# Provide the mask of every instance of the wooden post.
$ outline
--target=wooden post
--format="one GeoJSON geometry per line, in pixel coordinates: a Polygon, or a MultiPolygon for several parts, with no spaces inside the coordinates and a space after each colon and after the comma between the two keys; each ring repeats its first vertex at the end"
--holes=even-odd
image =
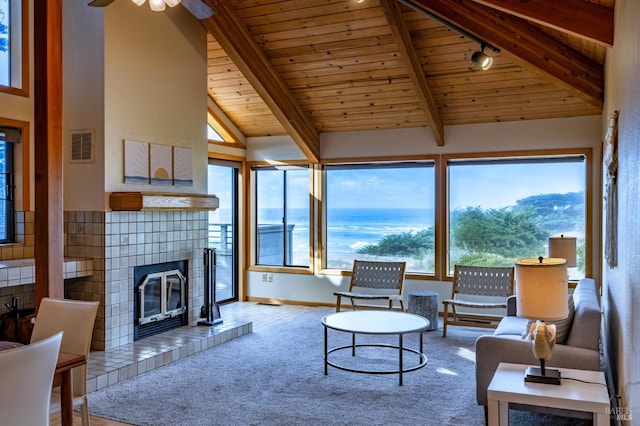
{"type": "Polygon", "coordinates": [[[63,243],[63,209],[62,154],[63,150],[62,135],[62,0],[39,0],[33,2],[34,12],[34,116],[35,188],[35,302],[37,308],[41,299],[46,296],[64,298],[63,270],[64,266],[63,243]]]}

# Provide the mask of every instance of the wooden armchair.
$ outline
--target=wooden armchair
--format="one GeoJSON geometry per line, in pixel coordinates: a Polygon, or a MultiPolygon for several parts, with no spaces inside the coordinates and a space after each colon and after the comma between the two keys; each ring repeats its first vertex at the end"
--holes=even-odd
{"type": "Polygon", "coordinates": [[[354,262],[349,291],[335,292],[337,298],[336,305],[336,312],[340,311],[343,297],[348,298],[354,310],[364,307],[369,308],[387,308],[383,305],[367,304],[357,304],[356,301],[365,301],[384,300],[388,301],[388,309],[394,309],[393,305],[394,301],[398,302],[400,310],[405,311],[402,295],[406,262],[388,262],[355,260],[354,262]]]}
{"type": "Polygon", "coordinates": [[[496,314],[486,314],[478,313],[478,309],[507,309],[507,298],[513,294],[514,276],[514,267],[491,267],[455,265],[451,299],[443,300],[443,337],[446,337],[447,325],[454,325],[491,328],[495,328],[504,315],[496,314]],[[471,312],[459,312],[456,308],[472,308],[471,312]],[[452,309],[452,318],[449,318],[449,305],[452,309]]]}

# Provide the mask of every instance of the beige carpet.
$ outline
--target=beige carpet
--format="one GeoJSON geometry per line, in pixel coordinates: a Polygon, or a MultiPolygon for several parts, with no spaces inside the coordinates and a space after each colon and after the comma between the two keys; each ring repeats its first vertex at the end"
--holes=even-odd
{"type": "MultiPolygon", "coordinates": [[[[396,425],[484,425],[483,409],[475,402],[474,357],[474,343],[476,338],[488,330],[452,327],[444,339],[438,331],[424,332],[425,351],[430,361],[423,369],[404,374],[404,385],[399,387],[397,375],[376,375],[351,373],[331,368],[325,377],[323,365],[323,328],[319,320],[333,310],[326,308],[311,308],[287,321],[253,333],[139,376],[90,394],[89,399],[90,412],[95,415],[138,425],[396,425]]],[[[512,411],[510,424],[543,425],[581,424],[565,418],[544,416],[512,411]]],[[[387,364],[393,369],[397,352],[381,348],[359,351],[358,366],[387,364]]],[[[330,331],[330,347],[348,343],[350,335],[330,331]]],[[[405,345],[418,348],[417,334],[405,336],[405,345]]],[[[351,361],[348,351],[335,354],[345,362],[351,361]]],[[[409,365],[416,362],[418,357],[407,355],[404,360],[409,365]]],[[[397,338],[387,339],[386,343],[397,343],[397,338]]]]}

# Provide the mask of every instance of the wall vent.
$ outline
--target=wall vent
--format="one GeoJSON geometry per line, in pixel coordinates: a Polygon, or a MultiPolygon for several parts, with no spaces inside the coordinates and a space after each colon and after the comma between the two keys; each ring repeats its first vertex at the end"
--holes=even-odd
{"type": "Polygon", "coordinates": [[[94,130],[72,130],[71,135],[70,149],[71,155],[70,163],[85,163],[94,162],[95,158],[94,153],[94,146],[95,134],[94,130]]]}

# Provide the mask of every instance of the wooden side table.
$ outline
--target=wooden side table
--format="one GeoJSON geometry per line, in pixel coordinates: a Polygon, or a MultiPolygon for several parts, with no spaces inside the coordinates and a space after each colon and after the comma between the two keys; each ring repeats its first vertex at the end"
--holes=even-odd
{"type": "Polygon", "coordinates": [[[608,426],[610,422],[608,411],[610,407],[609,397],[603,372],[560,368],[562,379],[561,385],[553,385],[534,383],[524,383],[524,373],[528,365],[500,363],[487,390],[488,404],[488,426],[499,426],[508,425],[508,408],[510,402],[538,406],[589,412],[593,413],[594,426],[608,426]]]}

